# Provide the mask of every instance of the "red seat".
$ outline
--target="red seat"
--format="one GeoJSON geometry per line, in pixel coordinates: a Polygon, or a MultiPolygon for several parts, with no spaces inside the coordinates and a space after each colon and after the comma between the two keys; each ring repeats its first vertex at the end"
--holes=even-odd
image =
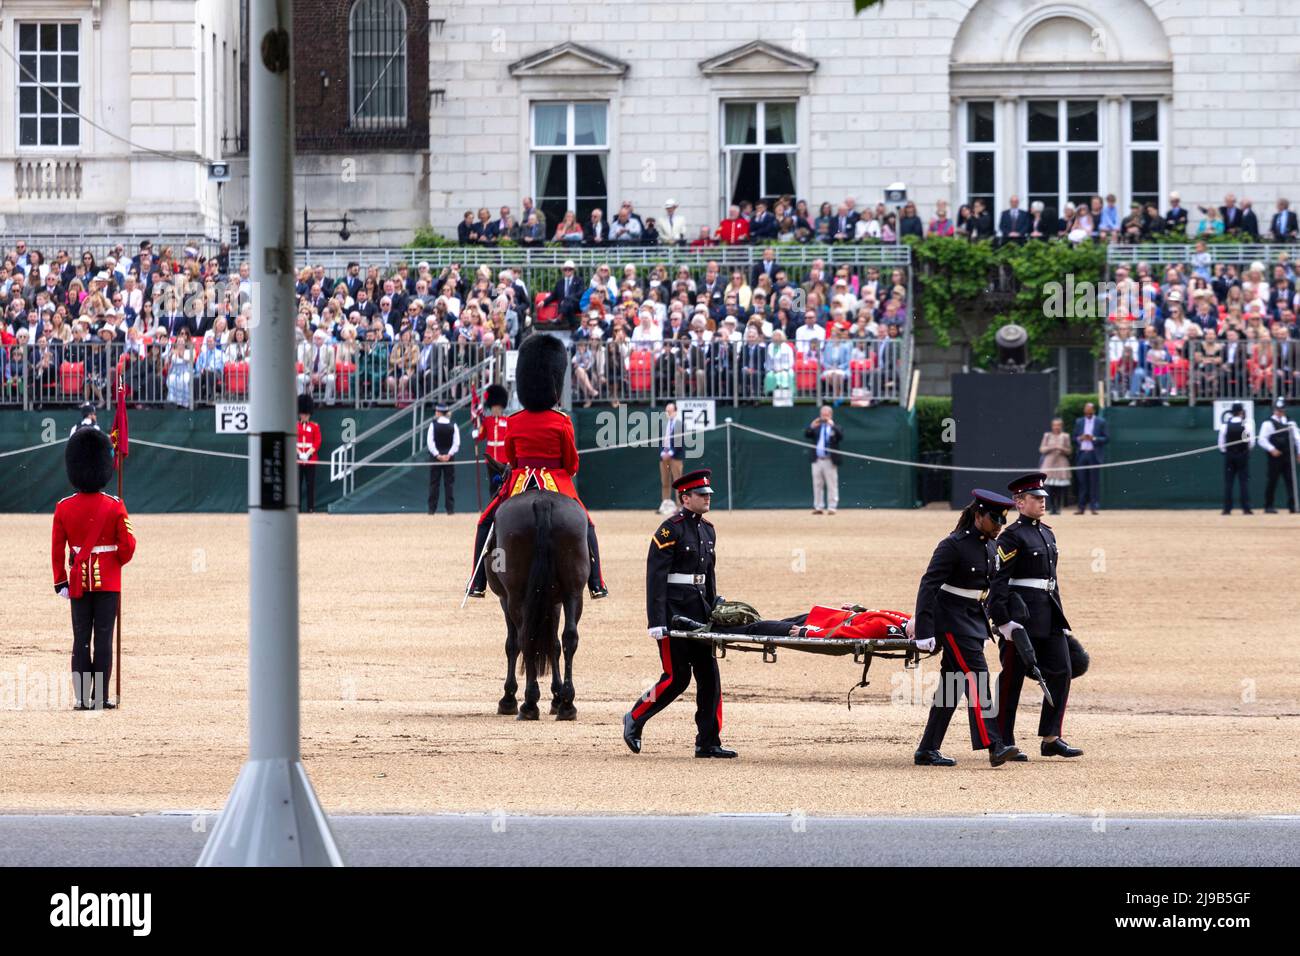
{"type": "Polygon", "coordinates": [[[351,375],[356,372],[356,367],[355,363],[347,362],[337,362],[335,371],[336,373],[336,394],[341,397],[350,394],[351,375]]]}
{"type": "Polygon", "coordinates": [[[63,361],[60,366],[60,374],[59,378],[61,391],[67,395],[80,395],[84,392],[85,370],[83,362],[74,362],[63,361]]]}
{"type": "Polygon", "coordinates": [[[869,372],[874,366],[874,357],[855,359],[850,362],[852,385],[853,388],[862,388],[866,387],[869,379],[869,372]]]}
{"type": "Polygon", "coordinates": [[[557,321],[559,317],[559,303],[554,303],[548,306],[544,304],[548,293],[540,292],[536,294],[534,302],[536,314],[536,322],[540,324],[548,324],[557,321]]]}
{"type": "Polygon", "coordinates": [[[654,360],[654,356],[652,351],[648,349],[634,349],[629,355],[629,370],[628,379],[630,388],[637,392],[650,392],[654,360]]]}
{"type": "Polygon", "coordinates": [[[1174,358],[1172,368],[1172,375],[1173,387],[1181,391],[1186,390],[1189,370],[1189,363],[1187,359],[1183,358],[1174,358]]]}
{"type": "Polygon", "coordinates": [[[819,364],[816,358],[806,354],[800,354],[795,357],[794,367],[797,391],[815,391],[819,364]]]}
{"type": "Polygon", "coordinates": [[[227,363],[224,367],[224,376],[225,392],[227,396],[241,396],[247,394],[249,368],[247,362],[227,363]]]}

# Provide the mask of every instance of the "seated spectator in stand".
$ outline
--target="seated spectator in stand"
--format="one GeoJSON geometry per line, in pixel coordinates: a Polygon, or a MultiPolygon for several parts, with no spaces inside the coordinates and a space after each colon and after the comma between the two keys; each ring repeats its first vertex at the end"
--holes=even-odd
{"type": "Polygon", "coordinates": [[[719,225],[716,231],[716,236],[720,242],[730,245],[744,243],[748,239],[750,231],[749,223],[740,213],[739,206],[733,205],[728,208],[728,216],[719,225]]]}
{"type": "Polygon", "coordinates": [[[778,222],[775,216],[768,208],[766,203],[759,201],[755,207],[755,212],[750,225],[750,237],[753,242],[767,242],[775,240],[778,230],[778,222]]]}
{"type": "Polygon", "coordinates": [[[199,400],[205,402],[214,402],[222,388],[225,359],[225,353],[219,342],[218,332],[210,330],[204,334],[201,350],[196,360],[195,371],[196,382],[199,400]]]}
{"type": "Polygon", "coordinates": [[[530,213],[526,222],[519,228],[518,241],[526,247],[534,247],[543,245],[546,239],[545,230],[536,213],[530,213]]]}
{"type": "Polygon", "coordinates": [[[690,242],[689,247],[693,249],[716,246],[719,242],[711,235],[708,226],[702,226],[696,239],[690,242]]]}
{"type": "Polygon", "coordinates": [[[771,395],[776,390],[792,390],[794,383],[794,351],[787,342],[784,332],[778,329],[773,329],[769,343],[766,350],[764,390],[765,394],[771,395]]]}
{"type": "Polygon", "coordinates": [[[1258,219],[1253,209],[1253,202],[1248,198],[1243,198],[1241,205],[1241,217],[1240,236],[1243,241],[1254,242],[1259,242],[1259,232],[1258,219]]]}
{"type": "Polygon", "coordinates": [[[576,215],[572,210],[567,210],[561,222],[557,225],[551,241],[562,242],[568,245],[580,245],[585,239],[585,233],[582,226],[577,222],[576,215]]]}
{"type": "Polygon", "coordinates": [[[627,207],[623,207],[609,227],[609,239],[614,242],[621,243],[635,243],[640,241],[642,236],[642,224],[640,220],[631,218],[630,211],[627,207]]]}
{"type": "Polygon", "coordinates": [[[585,242],[589,245],[604,245],[609,241],[610,231],[608,224],[603,220],[603,211],[599,208],[593,208],[588,221],[584,228],[585,242]]]}
{"type": "Polygon", "coordinates": [[[936,204],[936,215],[928,224],[927,235],[932,236],[953,237],[955,229],[954,224],[948,213],[948,205],[946,200],[939,200],[936,204]]]}
{"type": "Polygon", "coordinates": [[[469,225],[469,243],[478,244],[486,244],[491,237],[490,230],[492,225],[490,211],[485,207],[478,209],[478,219],[469,225]]]}
{"type": "Polygon", "coordinates": [[[990,239],[994,236],[993,229],[992,216],[982,199],[976,199],[973,205],[968,230],[970,238],[974,240],[990,239]]]}
{"type": "Polygon", "coordinates": [[[802,355],[811,355],[815,357],[820,352],[822,344],[826,341],[826,329],[818,323],[816,311],[809,309],[804,312],[804,322],[796,331],[795,337],[797,350],[802,355]]]}
{"type": "Polygon", "coordinates": [[[857,220],[853,228],[853,237],[855,241],[873,240],[878,242],[882,237],[882,224],[871,209],[867,209],[857,220]]]}
{"type": "Polygon", "coordinates": [[[853,345],[849,338],[849,329],[843,325],[834,329],[832,337],[822,349],[821,356],[822,378],[828,393],[835,397],[843,397],[847,392],[853,354],[853,345]]]}
{"type": "Polygon", "coordinates": [[[827,243],[833,240],[833,228],[835,221],[834,210],[831,203],[825,201],[820,205],[818,214],[813,223],[813,227],[816,241],[820,243],[827,243]]]}
{"type": "Polygon", "coordinates": [[[1095,218],[1099,236],[1102,241],[1110,241],[1116,238],[1120,230],[1120,215],[1116,202],[1116,198],[1113,193],[1107,195],[1105,205],[1095,218]]]}
{"type": "Polygon", "coordinates": [[[1197,225],[1196,236],[1216,236],[1225,234],[1226,226],[1217,209],[1212,207],[1200,207],[1203,217],[1197,225]]]}
{"type": "Polygon", "coordinates": [[[881,241],[885,243],[892,243],[896,242],[898,237],[896,219],[895,214],[891,212],[886,214],[881,222],[881,241]]]}

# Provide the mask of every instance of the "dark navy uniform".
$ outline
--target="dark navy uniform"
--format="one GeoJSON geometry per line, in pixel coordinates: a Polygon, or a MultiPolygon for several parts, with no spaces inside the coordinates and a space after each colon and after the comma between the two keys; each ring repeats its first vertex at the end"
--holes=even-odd
{"type": "MultiPolygon", "coordinates": [[[[1052,529],[1040,520],[1021,517],[1001,533],[996,544],[996,570],[990,591],[989,614],[996,628],[1013,620],[1022,625],[1030,637],[1038,663],[1051,695],[1052,704],[1044,698],[1039,724],[1039,736],[1060,736],[1072,677],[1069,651],[1065,632],[1071,628],[1062,608],[1057,578],[1058,546],[1052,529]],[[1019,596],[1028,612],[1023,620],[1013,596],[1019,596]]],[[[1006,742],[1013,743],[1017,707],[1026,672],[1024,663],[1012,642],[1004,637],[1000,641],[1001,672],[997,689],[999,732],[1006,742]]]]}
{"type": "MultiPolygon", "coordinates": [[[[715,528],[707,519],[684,508],[662,522],[653,535],[648,549],[646,587],[648,629],[662,628],[665,635],[675,614],[707,623],[717,596],[715,576],[715,528]]],[[[666,707],[689,686],[693,674],[697,684],[696,739],[697,756],[701,748],[720,748],[722,701],[719,667],[708,642],[663,636],[656,641],[664,672],[653,688],[642,695],[626,719],[625,730],[639,740],[643,724],[666,707]]],[[[708,470],[681,476],[673,485],[678,491],[707,486],[708,470]]]]}
{"type": "Polygon", "coordinates": [[[919,586],[914,623],[914,639],[919,642],[933,639],[942,652],[939,684],[917,753],[917,762],[945,765],[955,762],[937,753],[957,705],[966,696],[973,750],[989,750],[994,765],[1004,762],[1004,746],[992,711],[988,672],[982,645],[991,635],[985,604],[995,564],[993,539],[972,526],[967,515],[980,513],[975,507],[996,515],[996,521],[1012,502],[1003,496],[979,490],[958,528],[939,542],[919,586]]]}

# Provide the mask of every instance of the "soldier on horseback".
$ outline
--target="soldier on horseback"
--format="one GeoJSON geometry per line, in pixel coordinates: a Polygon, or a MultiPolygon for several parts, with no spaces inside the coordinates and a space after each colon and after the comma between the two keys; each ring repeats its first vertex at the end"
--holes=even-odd
{"type": "MultiPolygon", "coordinates": [[[[468,596],[484,598],[486,589],[486,564],[484,557],[496,510],[502,502],[532,487],[565,495],[582,504],[571,478],[580,467],[572,421],[557,406],[562,394],[569,359],[565,345],[556,337],[538,333],[528,337],[520,350],[516,370],[516,387],[523,409],[509,416],[504,448],[507,470],[498,492],[481,515],[477,528],[473,557],[475,565],[468,596]]],[[[588,514],[587,538],[590,561],[589,591],[594,600],[608,596],[601,571],[594,526],[588,514]]]]}

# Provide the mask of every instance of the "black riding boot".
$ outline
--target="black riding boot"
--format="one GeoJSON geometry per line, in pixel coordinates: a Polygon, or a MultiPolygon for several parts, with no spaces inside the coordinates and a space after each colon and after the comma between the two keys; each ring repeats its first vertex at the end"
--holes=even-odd
{"type": "Polygon", "coordinates": [[[487,563],[491,555],[483,553],[490,531],[490,523],[482,523],[477,526],[474,550],[475,571],[473,580],[470,587],[469,596],[480,598],[485,597],[487,563]]]}
{"type": "Polygon", "coordinates": [[[601,568],[597,541],[594,526],[589,520],[587,535],[591,566],[589,580],[589,589],[593,599],[600,599],[608,596],[608,590],[604,583],[601,568]]]}

